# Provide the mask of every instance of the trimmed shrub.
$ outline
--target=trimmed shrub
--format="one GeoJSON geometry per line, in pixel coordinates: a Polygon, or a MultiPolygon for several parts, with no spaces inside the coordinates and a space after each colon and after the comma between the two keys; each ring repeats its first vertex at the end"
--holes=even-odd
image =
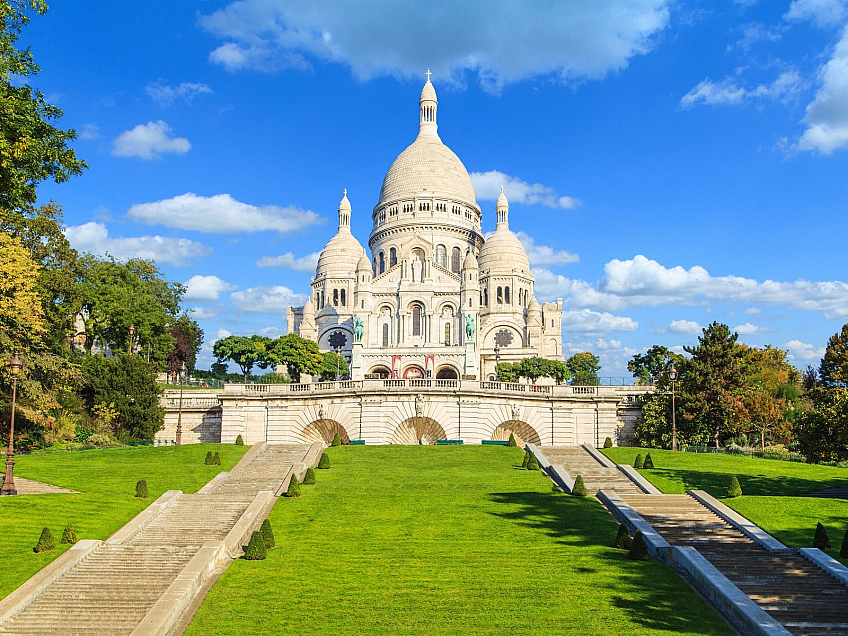
{"type": "Polygon", "coordinates": [[[303,483],[305,485],[315,485],[316,481],[316,476],[315,471],[312,467],[308,467],[304,476],[303,483]]]}
{"type": "Polygon", "coordinates": [[[206,465],[213,465],[214,461],[213,454],[211,450],[209,452],[208,450],[204,461],[205,466],[206,465]]]}
{"type": "Polygon", "coordinates": [[[620,524],[614,544],[615,548],[623,550],[630,550],[632,546],[632,540],[626,527],[624,524],[620,524]]]}
{"type": "Polygon", "coordinates": [[[633,538],[630,550],[628,555],[629,559],[637,561],[647,561],[649,558],[648,550],[641,532],[637,530],[633,538]]]}
{"type": "Polygon", "coordinates": [[[42,531],[41,535],[34,549],[34,552],[39,553],[51,551],[55,548],[54,538],[49,528],[45,527],[42,531]]]}
{"type": "Polygon", "coordinates": [[[578,497],[584,497],[588,494],[586,489],[581,475],[578,475],[575,480],[572,490],[571,494],[578,497]]]}
{"type": "Polygon", "coordinates": [[[301,497],[300,485],[296,476],[293,473],[286,493],[285,494],[286,497],[301,497]]]}
{"type": "Polygon", "coordinates": [[[336,447],[341,446],[342,442],[341,443],[340,433],[336,432],[333,438],[331,446],[336,447]]]}
{"type": "Polygon", "coordinates": [[[636,456],[633,467],[637,469],[642,469],[644,466],[644,462],[641,453],[640,453],[636,456]]]}
{"type": "Polygon", "coordinates": [[[513,433],[511,431],[508,441],[507,446],[512,447],[516,447],[517,445],[515,438],[513,433]]]}
{"type": "Polygon", "coordinates": [[[136,492],[135,497],[145,499],[148,497],[148,489],[146,480],[142,479],[137,482],[136,487],[136,492]]]}
{"type": "Polygon", "coordinates": [[[813,547],[824,551],[831,548],[829,538],[824,527],[821,523],[817,523],[813,543],[813,547]]]}
{"type": "Polygon", "coordinates": [[[330,469],[330,461],[329,457],[326,453],[322,453],[317,466],[320,469],[330,469]]]}
{"type": "Polygon", "coordinates": [[[848,527],[846,530],[842,543],[840,551],[840,556],[844,558],[848,558],[848,527]]]}
{"type": "Polygon", "coordinates": [[[244,554],[245,560],[264,560],[266,557],[266,548],[262,533],[259,531],[254,531],[251,536],[250,540],[244,554]]]}
{"type": "Polygon", "coordinates": [[[216,465],[221,465],[222,463],[219,453],[216,451],[213,455],[213,464],[216,465]]]}
{"type": "Polygon", "coordinates": [[[267,517],[261,525],[260,532],[262,536],[265,548],[267,549],[271,549],[275,547],[275,538],[270,521],[267,517]]]}
{"type": "Polygon", "coordinates": [[[529,451],[525,451],[521,467],[526,469],[528,465],[530,455],[529,451]]]}
{"type": "Polygon", "coordinates": [[[60,543],[73,545],[78,541],[76,533],[71,524],[67,524],[64,528],[60,543]]]}
{"type": "Polygon", "coordinates": [[[654,466],[650,453],[647,453],[645,459],[643,463],[643,469],[654,469],[654,466]]]}
{"type": "Polygon", "coordinates": [[[604,440],[603,448],[608,449],[606,448],[611,448],[613,447],[613,443],[611,438],[610,437],[606,437],[605,442],[604,440]]]}
{"type": "Polygon", "coordinates": [[[734,498],[742,496],[742,490],[737,477],[734,475],[732,475],[727,489],[726,496],[728,498],[734,498]]]}
{"type": "Polygon", "coordinates": [[[235,445],[239,446],[243,446],[244,445],[244,441],[243,437],[240,433],[235,440],[235,445]]]}
{"type": "Polygon", "coordinates": [[[538,461],[534,453],[529,453],[529,456],[526,467],[528,471],[529,470],[534,471],[539,470],[539,466],[538,461]]]}

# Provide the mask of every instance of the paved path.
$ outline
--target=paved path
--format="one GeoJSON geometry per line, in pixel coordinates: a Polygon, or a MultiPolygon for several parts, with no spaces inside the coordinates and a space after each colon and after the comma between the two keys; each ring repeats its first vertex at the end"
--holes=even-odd
{"type": "Polygon", "coordinates": [[[543,453],[552,464],[563,466],[572,478],[576,479],[578,475],[582,476],[588,494],[594,495],[600,490],[614,490],[621,495],[628,493],[642,493],[643,491],[624,474],[616,468],[604,466],[582,447],[545,447],[541,449],[543,453]]]}
{"type": "Polygon", "coordinates": [[[73,494],[79,492],[73,490],[37,481],[27,479],[15,476],[14,478],[16,489],[19,495],[46,494],[73,494]]]}
{"type": "Polygon", "coordinates": [[[52,583],[25,608],[0,627],[0,634],[113,636],[130,634],[205,543],[224,538],[259,491],[278,491],[293,466],[305,460],[309,445],[265,445],[247,456],[222,480],[214,480],[199,494],[180,494],[158,515],[136,532],[115,543],[108,541],[98,547],[75,566],[52,583]]]}
{"type": "Polygon", "coordinates": [[[848,499],[848,484],[842,485],[799,495],[804,497],[827,498],[848,499]]]}

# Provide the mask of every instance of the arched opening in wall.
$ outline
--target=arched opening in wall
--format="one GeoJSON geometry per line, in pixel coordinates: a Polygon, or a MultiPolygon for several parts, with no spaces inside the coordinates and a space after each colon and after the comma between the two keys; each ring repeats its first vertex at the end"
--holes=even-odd
{"type": "Polygon", "coordinates": [[[328,445],[332,443],[334,436],[338,433],[343,444],[349,444],[350,440],[348,433],[337,421],[329,419],[320,419],[314,421],[305,427],[301,434],[303,443],[323,443],[328,445]]]}
{"type": "Polygon", "coordinates": [[[453,380],[459,380],[458,374],[455,368],[450,366],[442,366],[437,370],[436,375],[436,379],[453,380]]]}
{"type": "Polygon", "coordinates": [[[491,439],[497,441],[507,441],[511,433],[514,435],[517,445],[521,447],[528,443],[539,445],[541,443],[539,434],[533,428],[523,421],[517,420],[509,420],[496,427],[492,434],[491,439]]]}
{"type": "Polygon", "coordinates": [[[382,346],[386,349],[389,345],[389,327],[388,323],[384,323],[382,329],[382,346]]]}
{"type": "Polygon", "coordinates": [[[374,376],[378,376],[382,379],[387,379],[391,377],[391,371],[387,366],[379,365],[374,367],[369,371],[368,375],[374,376]]]}
{"type": "Polygon", "coordinates": [[[418,336],[422,335],[422,315],[423,313],[422,306],[418,304],[415,304],[412,309],[412,336],[418,336]]]}
{"type": "Polygon", "coordinates": [[[447,263],[447,253],[445,245],[438,245],[436,248],[435,257],[436,263],[442,267],[446,267],[447,263]]]}
{"type": "Polygon", "coordinates": [[[435,444],[437,440],[446,439],[446,434],[444,430],[435,420],[425,417],[412,417],[401,423],[395,431],[391,439],[391,444],[408,445],[428,445],[435,444]]]}
{"type": "Polygon", "coordinates": [[[341,288],[340,292],[341,306],[346,306],[346,290],[341,288]]]}
{"type": "Polygon", "coordinates": [[[452,251],[451,262],[451,270],[453,273],[460,274],[460,269],[461,251],[459,247],[454,247],[452,251]]]}
{"type": "Polygon", "coordinates": [[[451,345],[451,323],[445,323],[444,328],[444,343],[447,347],[451,345]]]}
{"type": "Polygon", "coordinates": [[[487,289],[483,289],[483,305],[487,307],[489,303],[488,298],[488,293],[487,289]]]}
{"type": "Polygon", "coordinates": [[[379,254],[379,273],[381,274],[385,272],[385,257],[384,252],[381,251],[379,254]]]}
{"type": "Polygon", "coordinates": [[[390,253],[389,266],[392,267],[396,265],[397,263],[397,252],[396,248],[392,247],[391,249],[390,247],[390,253]]]}
{"type": "Polygon", "coordinates": [[[498,288],[497,286],[496,300],[497,304],[503,304],[503,288],[499,286],[498,288]]]}
{"type": "Polygon", "coordinates": [[[424,377],[424,371],[420,366],[414,365],[406,368],[403,372],[403,379],[420,379],[424,377]]]}
{"type": "Polygon", "coordinates": [[[333,306],[338,306],[339,302],[339,290],[334,288],[333,293],[333,303],[332,301],[333,306]]]}
{"type": "Polygon", "coordinates": [[[511,304],[510,297],[510,287],[506,285],[505,290],[505,303],[507,304],[511,304]]]}

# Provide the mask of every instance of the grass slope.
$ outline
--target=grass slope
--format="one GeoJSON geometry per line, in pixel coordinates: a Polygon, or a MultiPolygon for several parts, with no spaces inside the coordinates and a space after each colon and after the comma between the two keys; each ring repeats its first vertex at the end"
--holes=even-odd
{"type": "Polygon", "coordinates": [[[5,565],[0,570],[0,598],[4,597],[70,547],[59,543],[65,523],[72,523],[79,539],[105,539],[167,490],[176,489],[194,493],[219,472],[227,470],[235,464],[248,447],[204,444],[177,447],[109,449],[21,456],[15,458],[15,475],[78,490],[81,494],[24,495],[0,498],[0,561],[5,565]],[[36,555],[32,550],[44,526],[50,527],[56,541],[56,550],[36,555]],[[222,466],[204,466],[203,461],[209,449],[219,451],[222,461],[222,466]],[[146,500],[135,499],[135,484],[140,479],[147,479],[149,496],[146,500]]]}
{"type": "MultiPolygon", "coordinates": [[[[724,503],[755,523],[790,547],[811,547],[817,521],[826,527],[833,549],[828,553],[838,559],[838,553],[848,520],[848,501],[837,499],[821,499],[796,496],[801,494],[848,483],[848,469],[731,455],[684,453],[649,449],[656,469],[639,471],[665,493],[683,493],[688,489],[703,489],[718,498],[724,498],[731,474],[737,476],[743,491],[743,498],[723,499],[724,503]]],[[[620,447],[602,451],[615,462],[632,465],[637,453],[644,453],[645,449],[620,447]]]]}
{"type": "Polygon", "coordinates": [[[280,499],[271,516],[277,543],[265,562],[236,561],[213,587],[188,630],[187,635],[254,634],[511,634],[515,633],[598,634],[732,634],[722,621],[673,571],[654,562],[631,562],[624,553],[611,548],[618,526],[596,501],[559,494],[542,474],[519,469],[522,449],[484,446],[428,447],[375,446],[329,448],[333,468],[317,472],[318,485],[305,487],[300,499],[280,499]]]}

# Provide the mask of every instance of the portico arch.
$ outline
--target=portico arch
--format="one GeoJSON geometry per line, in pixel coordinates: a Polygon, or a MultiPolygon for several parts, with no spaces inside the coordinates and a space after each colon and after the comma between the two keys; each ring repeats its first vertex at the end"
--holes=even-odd
{"type": "Polygon", "coordinates": [[[370,375],[376,375],[383,379],[387,379],[391,377],[391,370],[385,365],[377,365],[372,367],[368,373],[370,375]]]}
{"type": "Polygon", "coordinates": [[[448,365],[443,365],[437,369],[435,377],[437,379],[458,380],[459,376],[458,372],[454,366],[448,365]]]}
{"type": "Polygon", "coordinates": [[[442,439],[446,439],[446,434],[443,428],[433,419],[426,417],[412,417],[401,423],[394,432],[391,439],[391,444],[410,445],[426,445],[435,444],[436,440],[442,439]]]}
{"type": "Polygon", "coordinates": [[[337,432],[343,444],[348,444],[350,440],[348,433],[340,423],[334,420],[328,419],[320,419],[314,421],[305,427],[301,434],[304,443],[318,443],[331,444],[337,432]]]}
{"type": "Polygon", "coordinates": [[[539,434],[528,424],[519,420],[508,420],[496,427],[492,434],[491,440],[501,441],[505,441],[509,439],[510,434],[514,435],[517,445],[521,447],[528,443],[539,445],[541,442],[539,434]]]}
{"type": "Polygon", "coordinates": [[[410,365],[404,369],[402,376],[405,379],[419,379],[424,377],[424,370],[421,366],[417,365],[410,365]]]}

